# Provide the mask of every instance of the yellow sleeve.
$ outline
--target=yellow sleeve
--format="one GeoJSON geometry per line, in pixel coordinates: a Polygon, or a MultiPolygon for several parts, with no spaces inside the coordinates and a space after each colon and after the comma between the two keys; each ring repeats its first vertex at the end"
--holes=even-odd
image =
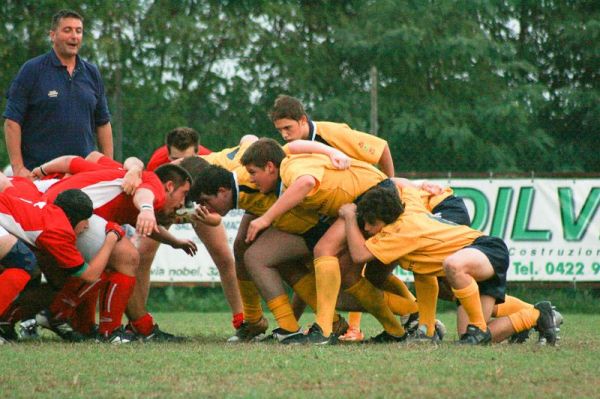
{"type": "Polygon", "coordinates": [[[329,122],[315,122],[317,135],[321,136],[326,143],[331,146],[338,149],[352,158],[357,159],[372,164],[378,164],[384,150],[387,145],[387,141],[376,136],[366,133],[351,129],[348,125],[344,124],[329,122]]]}
{"type": "Polygon", "coordinates": [[[410,253],[419,248],[420,244],[420,235],[418,230],[412,229],[399,222],[385,226],[382,231],[365,241],[366,248],[373,254],[373,256],[385,264],[389,264],[410,253]]]}
{"type": "Polygon", "coordinates": [[[290,187],[296,180],[302,176],[308,175],[313,177],[316,181],[315,187],[313,189],[308,195],[313,195],[319,188],[322,181],[325,170],[323,159],[329,160],[326,156],[311,154],[299,154],[286,157],[282,162],[280,168],[280,176],[283,183],[286,187],[290,187]]]}

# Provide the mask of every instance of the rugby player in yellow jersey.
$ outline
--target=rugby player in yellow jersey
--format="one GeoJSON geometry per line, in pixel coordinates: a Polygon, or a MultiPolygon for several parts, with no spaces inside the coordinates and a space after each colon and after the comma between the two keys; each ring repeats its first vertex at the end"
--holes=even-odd
{"type": "Polygon", "coordinates": [[[293,97],[281,94],[276,100],[269,114],[273,123],[286,142],[301,140],[318,141],[337,149],[352,158],[379,166],[380,170],[389,177],[394,177],[394,165],[388,144],[385,140],[370,134],[351,129],[347,124],[330,122],[314,122],[308,116],[299,100],[293,97]]]}
{"type": "MultiPolygon", "coordinates": [[[[251,145],[241,159],[251,175],[253,181],[263,193],[270,192],[276,187],[280,178],[286,189],[273,206],[263,215],[251,222],[248,228],[247,241],[251,242],[279,216],[297,205],[316,212],[323,217],[336,218],[339,206],[352,201],[369,188],[378,184],[393,185],[386,175],[369,164],[352,159],[350,168],[343,170],[335,170],[326,157],[319,155],[296,155],[286,157],[278,143],[273,140],[262,138],[251,145]]],[[[314,248],[314,261],[317,289],[317,319],[310,329],[305,339],[307,343],[323,344],[334,343],[336,338],[332,336],[332,322],[341,282],[340,267],[337,255],[341,252],[345,244],[343,221],[335,221],[314,248]]],[[[404,330],[387,305],[381,303],[383,299],[383,293],[369,283],[358,292],[350,293],[361,302],[362,306],[388,326],[389,330],[400,335],[404,335],[404,330]],[[365,291],[378,293],[369,296],[370,300],[377,296],[374,301],[365,301],[365,291]]]]}
{"type": "MultiPolygon", "coordinates": [[[[318,220],[318,214],[297,207],[287,212],[273,222],[273,227],[268,229],[251,245],[236,253],[236,269],[241,288],[247,288],[251,283],[254,290],[258,289],[275,317],[279,327],[273,331],[273,336],[282,341],[295,335],[303,335],[292,311],[282,279],[290,285],[298,295],[312,307],[316,309],[316,298],[314,276],[304,265],[312,256],[311,249],[328,226],[318,220]]],[[[232,209],[244,209],[247,215],[263,215],[277,199],[277,192],[262,194],[250,180],[248,172],[242,167],[229,171],[220,166],[212,165],[201,172],[190,191],[190,196],[221,215],[225,215],[232,209]]],[[[243,293],[245,328],[237,335],[238,341],[246,341],[259,336],[266,330],[266,323],[260,305],[260,298],[250,297],[250,291],[243,293]]],[[[337,316],[335,329],[338,334],[344,333],[347,325],[343,319],[337,316]]]]}
{"type": "Polygon", "coordinates": [[[344,220],[350,254],[355,262],[366,262],[376,259],[385,265],[398,264],[414,273],[415,282],[420,281],[421,285],[416,284],[420,315],[420,324],[427,325],[427,335],[433,335],[437,294],[437,276],[445,274],[455,296],[460,302],[469,321],[465,331],[459,329],[460,343],[473,345],[489,343],[493,340],[498,342],[517,332],[535,327],[546,342],[553,345],[557,339],[557,325],[551,304],[547,301],[539,302],[532,308],[528,307],[507,317],[496,319],[488,324],[495,302],[503,303],[505,297],[506,277],[509,261],[508,249],[501,239],[489,236],[465,226],[460,226],[432,216],[421,203],[418,192],[413,187],[402,187],[400,194],[396,190],[374,188],[364,194],[358,204],[348,204],[340,208],[340,215],[344,220]],[[369,237],[366,241],[359,227],[358,219],[362,219],[365,231],[369,237]]]}
{"type": "MultiPolygon", "coordinates": [[[[352,158],[376,165],[389,177],[394,177],[394,164],[387,141],[374,135],[351,129],[347,124],[330,122],[314,122],[308,116],[301,102],[296,98],[285,95],[279,95],[269,113],[270,118],[284,140],[288,143],[299,140],[305,140],[324,143],[341,151],[352,158]]],[[[350,327],[346,335],[339,339],[347,341],[360,341],[365,337],[360,330],[360,313],[350,312],[349,317],[350,327]]],[[[403,282],[398,279],[392,279],[386,284],[396,284],[395,289],[404,296],[414,301],[414,297],[403,282]]],[[[294,310],[297,316],[302,313],[303,307],[299,301],[294,301],[294,310]]]]}

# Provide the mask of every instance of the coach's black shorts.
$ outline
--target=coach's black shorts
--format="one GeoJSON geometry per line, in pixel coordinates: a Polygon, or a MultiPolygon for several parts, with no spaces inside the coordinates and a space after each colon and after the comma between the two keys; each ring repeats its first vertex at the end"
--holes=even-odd
{"type": "Polygon", "coordinates": [[[468,211],[462,198],[455,197],[453,194],[445,199],[432,209],[432,214],[441,216],[445,220],[461,225],[471,226],[471,222],[468,211]]]}
{"type": "Polygon", "coordinates": [[[324,219],[319,221],[316,225],[301,235],[305,242],[309,250],[312,252],[317,243],[329,228],[332,225],[326,221],[328,219],[324,219]]]}
{"type": "Polygon", "coordinates": [[[506,287],[506,276],[509,265],[509,252],[507,247],[503,240],[497,237],[481,236],[470,245],[464,248],[474,248],[485,254],[489,260],[495,272],[494,276],[487,280],[478,282],[480,295],[487,295],[496,298],[496,303],[504,303],[506,287]]]}

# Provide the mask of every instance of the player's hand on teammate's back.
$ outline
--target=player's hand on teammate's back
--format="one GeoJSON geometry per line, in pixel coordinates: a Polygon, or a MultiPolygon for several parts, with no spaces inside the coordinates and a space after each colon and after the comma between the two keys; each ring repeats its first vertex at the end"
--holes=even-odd
{"type": "Polygon", "coordinates": [[[347,155],[340,151],[336,150],[330,155],[330,159],[332,163],[335,168],[340,170],[344,170],[349,168],[351,164],[351,159],[347,155]]]}
{"type": "Polygon", "coordinates": [[[153,210],[150,209],[146,210],[144,209],[139,212],[136,223],[136,232],[141,235],[148,236],[155,232],[159,232],[158,226],[156,220],[153,210]]]}
{"type": "Polygon", "coordinates": [[[138,187],[142,182],[141,175],[141,171],[136,169],[128,170],[123,179],[122,188],[125,193],[129,195],[133,195],[138,187]]]}

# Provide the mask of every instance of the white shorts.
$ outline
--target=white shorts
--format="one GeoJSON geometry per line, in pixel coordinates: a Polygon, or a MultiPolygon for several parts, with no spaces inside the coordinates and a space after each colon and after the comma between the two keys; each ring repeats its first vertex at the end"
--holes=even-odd
{"type": "Polygon", "coordinates": [[[77,236],[77,247],[86,262],[90,262],[99,251],[104,243],[106,234],[105,231],[107,221],[98,215],[93,214],[89,220],[89,227],[81,234],[77,236]]]}

